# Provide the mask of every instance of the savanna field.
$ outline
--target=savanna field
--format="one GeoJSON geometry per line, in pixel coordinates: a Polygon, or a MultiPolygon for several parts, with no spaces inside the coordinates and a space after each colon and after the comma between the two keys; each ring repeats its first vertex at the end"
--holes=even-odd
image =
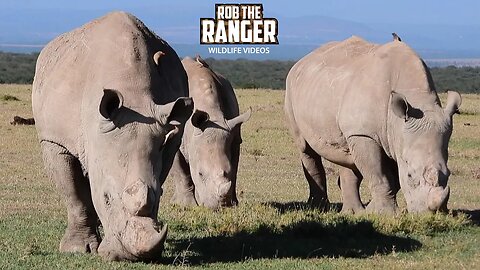
{"type": "MultiPolygon", "coordinates": [[[[450,153],[449,166],[452,173],[449,182],[451,192],[448,215],[413,215],[405,213],[395,217],[338,214],[341,204],[340,191],[336,183],[337,174],[335,165],[327,164],[328,189],[332,208],[327,214],[307,207],[308,186],[302,171],[298,154],[284,122],[283,103],[284,91],[262,90],[236,90],[242,112],[251,107],[253,111],[252,118],[242,126],[243,143],[241,152],[237,191],[240,206],[215,212],[200,207],[184,208],[172,205],[169,200],[173,194],[173,180],[168,178],[164,185],[165,192],[160,203],[159,220],[170,225],[166,248],[160,262],[146,263],[105,262],[99,256],[59,253],[58,246],[66,225],[66,210],[53,182],[46,178],[34,126],[11,126],[13,116],[31,117],[31,85],[0,85],[0,269],[176,269],[186,267],[208,269],[449,269],[480,269],[480,95],[464,94],[460,115],[454,115],[454,129],[449,148],[450,153]]],[[[363,181],[361,189],[364,203],[369,201],[367,183],[363,181]]],[[[406,206],[400,193],[398,198],[401,208],[406,206]]],[[[441,95],[443,102],[447,96],[441,95]]]]}

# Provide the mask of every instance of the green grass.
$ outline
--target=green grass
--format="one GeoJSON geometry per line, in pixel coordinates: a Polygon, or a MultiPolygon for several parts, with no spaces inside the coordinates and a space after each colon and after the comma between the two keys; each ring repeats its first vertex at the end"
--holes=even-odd
{"type": "MultiPolygon", "coordinates": [[[[252,106],[253,112],[251,120],[242,126],[243,138],[238,184],[239,207],[213,212],[200,207],[182,208],[169,204],[173,192],[173,184],[170,178],[164,185],[165,191],[160,203],[159,220],[169,224],[169,234],[164,255],[158,263],[130,263],[106,262],[97,256],[78,254],[65,254],[58,252],[58,245],[66,225],[66,211],[53,183],[45,175],[34,126],[10,126],[13,116],[31,117],[30,86],[16,85],[0,85],[0,96],[12,95],[21,101],[0,103],[0,269],[175,269],[185,267],[215,269],[398,269],[437,269],[478,268],[480,264],[480,148],[479,139],[480,135],[479,96],[465,95],[460,115],[455,116],[455,129],[452,136],[449,165],[453,173],[449,182],[452,190],[449,206],[452,211],[447,215],[420,215],[402,214],[396,217],[368,215],[358,216],[339,214],[334,211],[322,213],[304,204],[308,194],[308,186],[303,177],[297,152],[284,124],[283,105],[283,91],[259,90],[237,90],[242,112],[252,106]]],[[[335,210],[340,207],[340,194],[336,184],[336,166],[327,164],[329,194],[335,210]]],[[[368,201],[369,193],[364,182],[361,189],[363,200],[368,201]]],[[[404,205],[403,200],[399,194],[399,205],[404,205]]]]}

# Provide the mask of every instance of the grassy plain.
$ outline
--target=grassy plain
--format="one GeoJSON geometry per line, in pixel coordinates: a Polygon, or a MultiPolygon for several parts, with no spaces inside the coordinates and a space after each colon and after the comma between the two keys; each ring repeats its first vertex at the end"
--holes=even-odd
{"type": "MultiPolygon", "coordinates": [[[[15,115],[31,118],[30,85],[0,85],[0,269],[175,269],[184,267],[214,269],[405,269],[480,269],[480,95],[463,95],[462,114],[455,116],[455,126],[450,145],[451,193],[449,205],[451,213],[447,215],[418,215],[402,214],[396,217],[343,215],[335,212],[321,213],[304,205],[308,192],[296,150],[284,124],[283,104],[284,92],[268,90],[238,90],[237,94],[242,111],[252,106],[254,116],[244,125],[238,188],[240,207],[214,212],[199,207],[184,209],[170,204],[173,185],[171,179],[167,179],[159,213],[160,220],[169,224],[169,236],[163,258],[159,263],[128,263],[106,262],[97,256],[78,254],[61,254],[57,249],[66,225],[66,211],[53,183],[45,175],[34,126],[13,126],[9,124],[15,115]]],[[[336,182],[336,167],[327,163],[329,196],[337,210],[340,206],[340,195],[336,182]]],[[[361,195],[365,203],[370,198],[364,182],[361,195]]],[[[400,204],[404,205],[402,195],[398,195],[400,204]]]]}

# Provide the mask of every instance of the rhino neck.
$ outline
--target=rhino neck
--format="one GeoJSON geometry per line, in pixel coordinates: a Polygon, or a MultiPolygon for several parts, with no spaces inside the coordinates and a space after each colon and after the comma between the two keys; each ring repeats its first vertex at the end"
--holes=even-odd
{"type": "Polygon", "coordinates": [[[398,162],[402,154],[403,145],[404,143],[402,133],[403,135],[403,119],[398,118],[389,108],[387,114],[386,129],[386,133],[387,139],[385,144],[384,142],[384,150],[388,157],[398,162]]]}

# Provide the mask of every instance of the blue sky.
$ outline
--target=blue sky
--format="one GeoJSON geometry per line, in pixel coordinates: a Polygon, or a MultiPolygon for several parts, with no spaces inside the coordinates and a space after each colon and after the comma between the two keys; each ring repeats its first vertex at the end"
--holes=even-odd
{"type": "MultiPolygon", "coordinates": [[[[410,0],[398,1],[376,0],[330,0],[326,1],[304,0],[282,0],[232,1],[227,0],[219,2],[225,3],[231,2],[236,3],[263,3],[267,11],[277,16],[291,17],[313,15],[320,15],[350,20],[359,22],[433,24],[453,24],[457,25],[470,24],[480,25],[478,13],[480,9],[480,1],[470,0],[461,0],[457,1],[447,0],[410,0]]],[[[201,11],[212,9],[213,4],[218,2],[210,0],[142,0],[138,1],[126,0],[88,0],[76,1],[54,0],[1,0],[0,9],[26,10],[30,9],[47,10],[97,10],[101,11],[117,9],[139,11],[143,9],[158,10],[160,14],[167,12],[183,11],[187,10],[191,12],[199,8],[199,15],[203,15],[201,11]]],[[[33,20],[36,18],[21,18],[24,19],[33,20]]]]}
{"type": "Polygon", "coordinates": [[[158,34],[173,44],[190,44],[198,46],[200,17],[214,17],[214,3],[263,3],[265,16],[279,18],[279,33],[280,45],[301,45],[313,47],[331,40],[343,39],[353,35],[359,35],[372,41],[382,43],[391,39],[390,32],[396,32],[414,48],[429,55],[449,55],[459,57],[466,55],[480,57],[480,1],[468,0],[449,1],[445,0],[411,0],[397,1],[375,0],[328,0],[324,1],[308,0],[246,0],[236,1],[224,0],[220,1],[208,0],[85,0],[79,1],[57,0],[0,0],[0,51],[3,44],[44,44],[58,35],[81,25],[112,10],[123,10],[133,13],[158,34]]]}

